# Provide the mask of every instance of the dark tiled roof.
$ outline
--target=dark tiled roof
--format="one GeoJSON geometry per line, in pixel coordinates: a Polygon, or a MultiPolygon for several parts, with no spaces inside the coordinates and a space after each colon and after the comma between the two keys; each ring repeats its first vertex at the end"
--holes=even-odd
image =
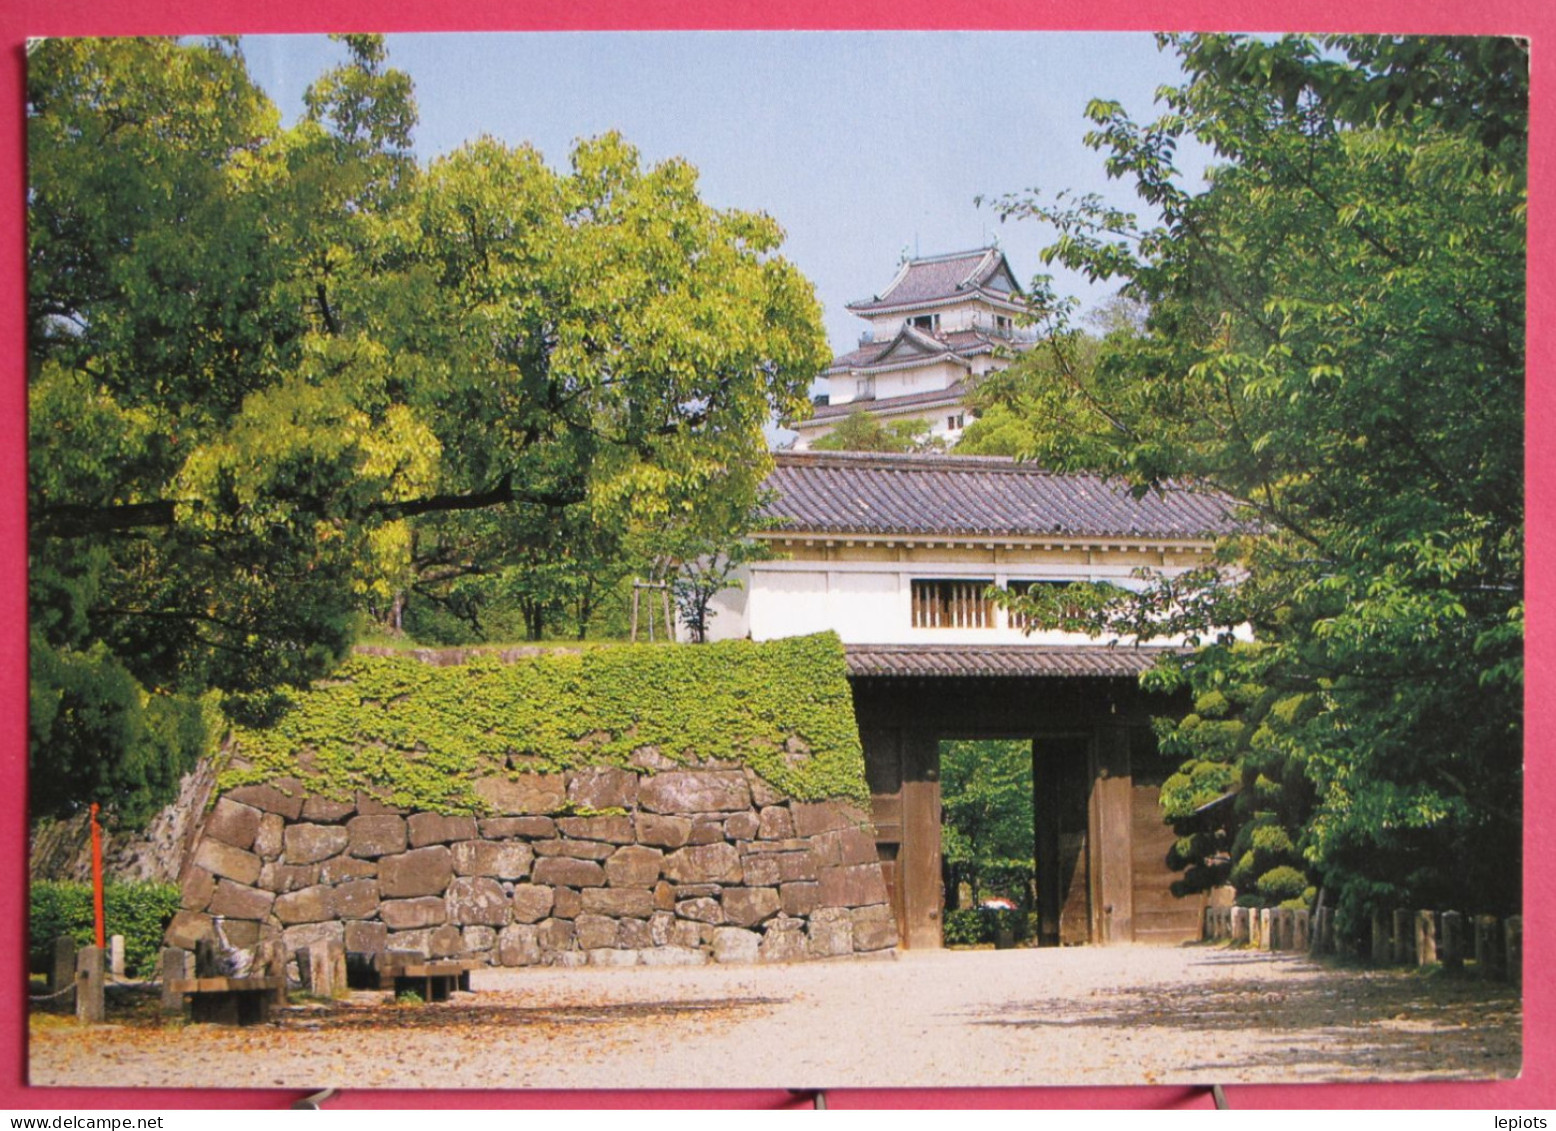
{"type": "MultiPolygon", "coordinates": [[[[974,291],[1003,268],[1007,273],[1009,269],[1002,252],[995,248],[982,248],[973,250],[909,260],[886,290],[876,297],[846,304],[851,311],[862,312],[941,301],[974,291]]],[[[997,291],[992,292],[1003,296],[1007,292],[997,291]]]]}
{"type": "Polygon", "coordinates": [[[1231,501],[1215,493],[1176,487],[1135,499],[1122,484],[1096,475],[1052,473],[1006,458],[800,452],[775,454],[776,467],[765,483],[777,496],[765,506],[763,514],[778,521],[774,528],[793,532],[948,536],[1208,538],[1236,530],[1231,501]]]}
{"type": "Polygon", "coordinates": [[[866,370],[877,364],[893,364],[916,359],[913,353],[905,351],[900,359],[887,359],[887,355],[904,339],[924,350],[916,358],[927,364],[941,360],[949,354],[965,358],[992,351],[996,343],[983,332],[976,330],[964,330],[932,335],[910,327],[904,327],[897,335],[881,341],[866,344],[853,351],[835,358],[823,375],[854,370],[866,370]]]}
{"type": "Polygon", "coordinates": [[[858,412],[865,411],[875,415],[943,403],[952,403],[960,400],[969,389],[968,382],[959,381],[945,388],[894,397],[860,400],[842,403],[816,406],[810,421],[823,421],[843,418],[858,412]]]}
{"type": "Polygon", "coordinates": [[[939,677],[990,678],[1133,677],[1155,665],[1157,658],[1177,650],[1158,647],[1139,648],[1098,644],[1067,646],[993,645],[848,645],[845,649],[848,672],[853,677],[939,677]]]}

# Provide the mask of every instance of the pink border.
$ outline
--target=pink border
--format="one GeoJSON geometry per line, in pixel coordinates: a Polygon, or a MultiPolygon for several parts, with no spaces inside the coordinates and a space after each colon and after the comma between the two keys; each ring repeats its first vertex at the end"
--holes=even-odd
{"type": "MultiPolygon", "coordinates": [[[[261,32],[602,29],[861,28],[1287,30],[1516,34],[1533,38],[1534,129],[1532,149],[1530,374],[1548,372],[1554,340],[1538,312],[1556,313],[1550,269],[1556,232],[1549,219],[1556,153],[1549,115],[1556,109],[1545,32],[1556,32],[1556,10],[1541,0],[1486,0],[1423,6],[1403,0],[1314,0],[1297,9],[1284,0],[1095,0],[1083,9],[999,0],[953,7],[928,0],[811,0],[766,4],[748,0],[649,0],[626,10],[608,0],[545,0],[521,7],[506,0],[382,0],[370,6],[354,0],[285,0],[263,5],[234,0],[8,0],[0,9],[0,264],[0,476],[6,504],[0,507],[0,791],[15,800],[0,828],[0,983],[12,988],[0,1002],[0,1108],[283,1108],[300,1094],[284,1091],[28,1089],[25,1084],[25,821],[25,751],[24,300],[24,43],[27,36],[261,32]]],[[[1551,899],[1556,873],[1546,862],[1556,848],[1556,785],[1539,739],[1556,734],[1556,708],[1542,697],[1556,685],[1548,596],[1556,582],[1556,505],[1551,488],[1556,459],[1538,440],[1556,425],[1556,394],[1548,383],[1531,379],[1528,390],[1530,614],[1528,721],[1529,740],[1526,901],[1526,1045],[1524,1075],[1517,1081],[1483,1084],[1235,1086],[1228,1097],[1237,1108],[1556,1108],[1553,980],[1543,975],[1543,960],[1551,956],[1551,899]]],[[[799,1105],[786,1092],[356,1092],[337,1101],[341,1108],[642,1107],[775,1108],[799,1105]]],[[[1135,1087],[863,1091],[830,1093],[832,1107],[1030,1107],[1169,1108],[1210,1105],[1208,1095],[1190,1088],[1135,1087]]]]}

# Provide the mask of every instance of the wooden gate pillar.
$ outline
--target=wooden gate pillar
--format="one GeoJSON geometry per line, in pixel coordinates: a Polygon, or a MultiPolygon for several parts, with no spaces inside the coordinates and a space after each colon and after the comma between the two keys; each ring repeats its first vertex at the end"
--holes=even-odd
{"type": "Polygon", "coordinates": [[[1125,726],[1106,724],[1098,728],[1092,789],[1088,815],[1093,917],[1092,942],[1100,944],[1126,944],[1133,941],[1132,798],[1129,733],[1125,726]]]}

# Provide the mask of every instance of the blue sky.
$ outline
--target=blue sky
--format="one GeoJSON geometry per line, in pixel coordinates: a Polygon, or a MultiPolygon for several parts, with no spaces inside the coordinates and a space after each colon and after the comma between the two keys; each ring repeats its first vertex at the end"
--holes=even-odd
{"type": "MultiPolygon", "coordinates": [[[[1116,33],[677,32],[390,35],[390,62],[413,76],[421,120],[415,143],[423,160],[447,152],[482,134],[536,145],[553,165],[564,166],[573,140],[617,129],[649,160],[683,156],[700,170],[703,199],[717,206],[767,211],[789,235],[783,251],[815,283],[835,350],[851,349],[863,325],[843,305],[886,287],[904,250],[926,254],[975,247],[997,238],[1022,282],[1043,269],[1038,253],[1053,233],[1032,222],[1006,223],[973,200],[1029,189],[1095,191],[1131,204],[1129,190],[1103,176],[1100,156],[1083,146],[1084,107],[1092,97],[1116,99],[1139,120],[1155,116],[1154,90],[1180,78],[1174,57],[1158,52],[1150,35],[1116,33]]],[[[291,120],[299,111],[305,85],[345,53],[321,36],[266,36],[243,40],[251,72],[291,120]]],[[[1062,290],[1093,306],[1113,290],[1056,271],[1062,290]]]]}

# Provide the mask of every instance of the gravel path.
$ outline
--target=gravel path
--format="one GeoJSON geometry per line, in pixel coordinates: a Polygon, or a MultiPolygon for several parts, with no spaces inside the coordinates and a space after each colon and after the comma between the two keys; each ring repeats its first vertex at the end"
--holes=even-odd
{"type": "Polygon", "coordinates": [[[730,1088],[878,1086],[1063,1085],[1513,1077],[1519,1070],[1521,1014],[1516,993],[1505,986],[1403,972],[1336,969],[1298,957],[1205,947],[923,952],[882,960],[747,967],[477,971],[474,994],[442,1006],[393,1006],[365,993],[335,1005],[289,1010],[277,1024],[245,1029],[168,1025],[142,1017],[86,1030],[67,1020],[34,1018],[30,1051],[32,1084],[263,1087],[730,1088]]]}

